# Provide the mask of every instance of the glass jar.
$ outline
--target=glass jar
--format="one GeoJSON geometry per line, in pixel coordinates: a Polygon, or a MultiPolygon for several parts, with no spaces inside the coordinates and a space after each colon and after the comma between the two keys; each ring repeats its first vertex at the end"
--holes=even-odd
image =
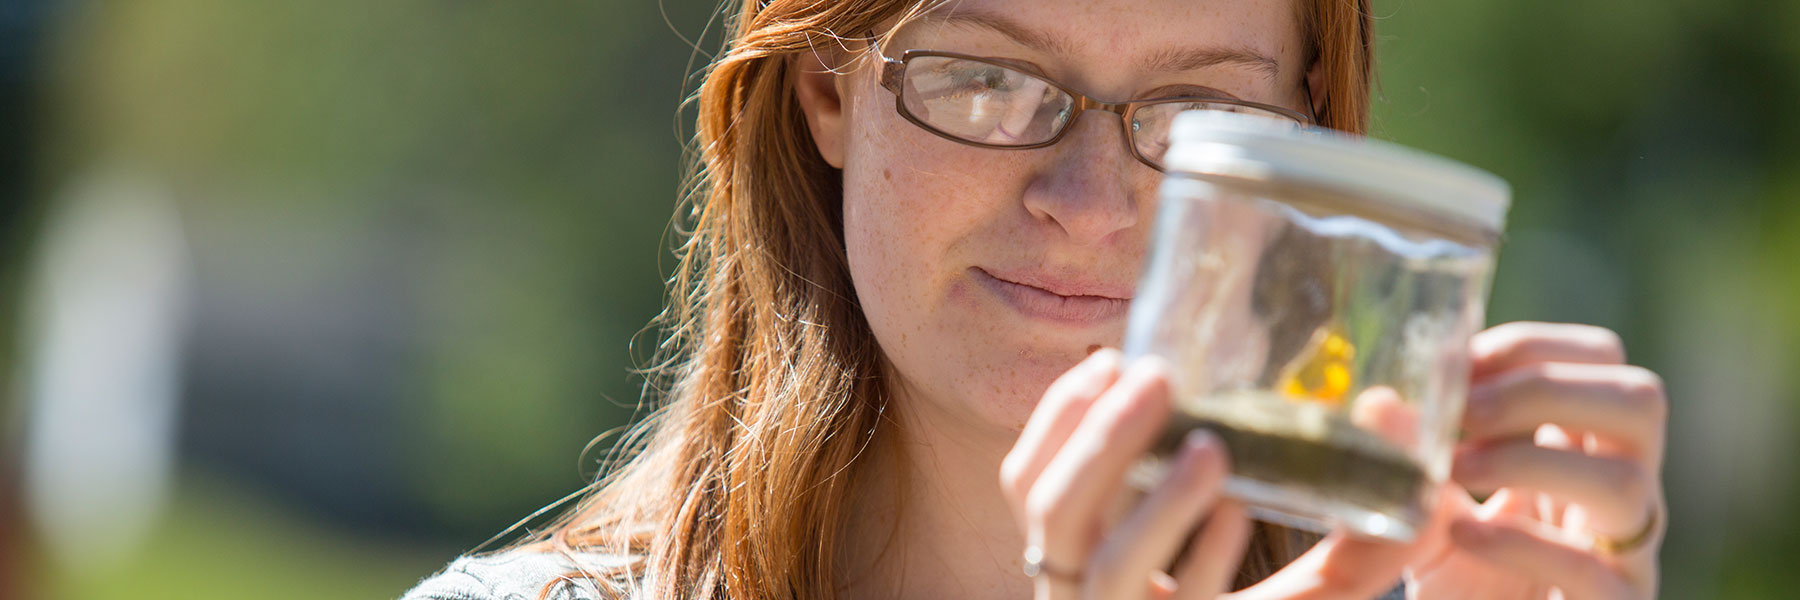
{"type": "Polygon", "coordinates": [[[1320,130],[1275,126],[1262,119],[1197,111],[1181,115],[1173,126],[1151,250],[1131,310],[1125,345],[1127,356],[1156,355],[1170,362],[1176,409],[1164,436],[1134,476],[1141,485],[1157,480],[1166,460],[1191,429],[1204,426],[1222,437],[1233,459],[1226,494],[1244,501],[1263,520],[1320,532],[1338,526],[1364,536],[1410,541],[1424,522],[1434,489],[1447,475],[1469,382],[1468,340],[1484,324],[1486,295],[1511,190],[1502,179],[1469,166],[1399,146],[1320,130]]]}

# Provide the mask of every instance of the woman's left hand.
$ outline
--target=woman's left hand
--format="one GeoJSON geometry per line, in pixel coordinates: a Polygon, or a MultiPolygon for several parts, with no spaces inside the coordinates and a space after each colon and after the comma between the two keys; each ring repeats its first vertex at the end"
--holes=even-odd
{"type": "Polygon", "coordinates": [[[1667,518],[1660,473],[1668,403],[1659,377],[1648,370],[1626,364],[1622,344],[1613,331],[1592,326],[1514,322],[1479,333],[1472,342],[1472,385],[1451,479],[1471,492],[1493,494],[1479,505],[1452,485],[1444,490],[1461,496],[1462,509],[1450,527],[1448,542],[1415,560],[1408,574],[1409,598],[1654,598],[1658,587],[1657,555],[1667,518]]]}

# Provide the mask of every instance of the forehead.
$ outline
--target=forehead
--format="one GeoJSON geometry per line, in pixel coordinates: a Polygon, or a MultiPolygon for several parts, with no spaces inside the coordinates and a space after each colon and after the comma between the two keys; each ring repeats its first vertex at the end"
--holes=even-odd
{"type": "Polygon", "coordinates": [[[908,29],[918,31],[909,41],[923,45],[955,43],[979,46],[1025,46],[1063,62],[1105,62],[1120,66],[1171,67],[1192,66],[1168,60],[1171,55],[1197,49],[1241,51],[1285,63],[1299,56],[1299,24],[1293,0],[950,0],[933,9],[921,22],[908,29]]]}

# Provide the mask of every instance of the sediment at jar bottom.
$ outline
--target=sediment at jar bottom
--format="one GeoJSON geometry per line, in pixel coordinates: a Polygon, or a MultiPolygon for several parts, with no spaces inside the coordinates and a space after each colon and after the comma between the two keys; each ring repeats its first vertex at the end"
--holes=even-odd
{"type": "Polygon", "coordinates": [[[1310,496],[1316,501],[1302,504],[1343,503],[1409,523],[1420,517],[1428,477],[1413,459],[1372,433],[1351,424],[1340,414],[1294,403],[1272,394],[1235,394],[1231,397],[1210,398],[1179,407],[1153,451],[1158,457],[1169,458],[1192,429],[1203,428],[1218,434],[1230,453],[1233,474],[1310,496]]]}

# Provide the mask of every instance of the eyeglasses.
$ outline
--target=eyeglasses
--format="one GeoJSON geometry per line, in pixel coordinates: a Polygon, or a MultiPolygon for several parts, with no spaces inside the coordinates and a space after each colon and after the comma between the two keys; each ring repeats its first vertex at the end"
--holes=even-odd
{"type": "Polygon", "coordinates": [[[1125,129],[1127,146],[1139,161],[1162,172],[1161,158],[1167,149],[1169,129],[1176,115],[1187,110],[1212,110],[1260,116],[1299,127],[1313,124],[1313,117],[1287,108],[1223,97],[1185,96],[1107,103],[1073,91],[1024,66],[993,59],[940,51],[907,50],[896,60],[874,50],[883,60],[880,84],[896,95],[896,110],[905,118],[935,135],[973,146],[1002,149],[1025,149],[1046,147],[1059,142],[1082,111],[1095,109],[1118,114],[1125,129]]]}

